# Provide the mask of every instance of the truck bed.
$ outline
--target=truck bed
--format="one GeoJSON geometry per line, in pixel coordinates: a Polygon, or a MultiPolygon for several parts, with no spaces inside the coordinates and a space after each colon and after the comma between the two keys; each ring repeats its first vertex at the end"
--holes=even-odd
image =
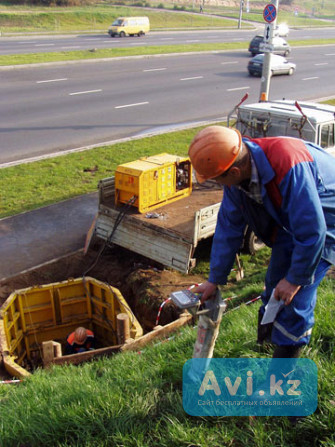
{"type": "Polygon", "coordinates": [[[128,249],[180,271],[187,273],[192,262],[191,258],[199,240],[212,236],[215,229],[217,214],[223,194],[222,189],[214,182],[206,182],[206,186],[196,185],[191,195],[172,203],[160,207],[148,213],[140,214],[136,207],[114,206],[114,178],[101,180],[99,187],[99,210],[95,227],[97,237],[128,249]],[[120,223],[116,223],[123,213],[124,215],[120,223]],[[160,216],[157,218],[151,218],[156,215],[160,216]]]}

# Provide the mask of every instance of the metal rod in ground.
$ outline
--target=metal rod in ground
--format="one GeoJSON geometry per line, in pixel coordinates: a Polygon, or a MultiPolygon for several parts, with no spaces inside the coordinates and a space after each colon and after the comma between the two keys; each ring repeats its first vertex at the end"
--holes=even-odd
{"type": "Polygon", "coordinates": [[[231,309],[224,313],[226,314],[230,312],[234,311],[240,308],[245,305],[248,305],[252,304],[257,301],[261,298],[260,294],[259,296],[253,299],[241,304],[240,305],[235,307],[236,308],[231,309]]]}

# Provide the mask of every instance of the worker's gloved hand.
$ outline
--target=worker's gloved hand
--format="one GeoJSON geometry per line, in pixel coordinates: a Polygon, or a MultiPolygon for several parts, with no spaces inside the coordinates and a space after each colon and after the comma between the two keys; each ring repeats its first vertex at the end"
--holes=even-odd
{"type": "Polygon", "coordinates": [[[193,294],[194,293],[201,293],[201,303],[202,303],[207,300],[212,298],[216,296],[217,285],[208,281],[207,281],[192,289],[193,294]]]}
{"type": "Polygon", "coordinates": [[[274,294],[275,299],[279,301],[279,300],[283,300],[285,304],[286,305],[290,304],[294,297],[301,287],[300,285],[293,284],[288,281],[284,278],[280,280],[275,289],[274,294]]]}

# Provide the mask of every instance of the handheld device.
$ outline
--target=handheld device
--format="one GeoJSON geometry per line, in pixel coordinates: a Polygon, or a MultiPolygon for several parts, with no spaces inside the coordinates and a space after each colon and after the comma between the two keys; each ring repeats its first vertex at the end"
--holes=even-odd
{"type": "Polygon", "coordinates": [[[183,309],[187,309],[196,306],[201,303],[200,302],[201,294],[192,292],[191,290],[185,289],[187,290],[182,290],[174,292],[172,292],[170,296],[172,300],[179,308],[183,309]]]}

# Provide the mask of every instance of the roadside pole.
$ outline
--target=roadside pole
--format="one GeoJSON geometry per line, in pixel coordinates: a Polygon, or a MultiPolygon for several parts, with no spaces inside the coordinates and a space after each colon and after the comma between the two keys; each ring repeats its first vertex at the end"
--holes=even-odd
{"type": "Polygon", "coordinates": [[[272,4],[268,4],[264,9],[263,16],[266,23],[264,33],[264,42],[260,48],[264,52],[264,56],[262,72],[260,94],[259,101],[267,101],[269,97],[270,82],[271,74],[271,59],[273,48],[273,37],[274,31],[276,24],[279,0],[275,0],[272,4]]]}
{"type": "Polygon", "coordinates": [[[244,2],[244,0],[240,0],[240,9],[239,13],[238,28],[239,30],[241,27],[242,17],[244,2]]]}

